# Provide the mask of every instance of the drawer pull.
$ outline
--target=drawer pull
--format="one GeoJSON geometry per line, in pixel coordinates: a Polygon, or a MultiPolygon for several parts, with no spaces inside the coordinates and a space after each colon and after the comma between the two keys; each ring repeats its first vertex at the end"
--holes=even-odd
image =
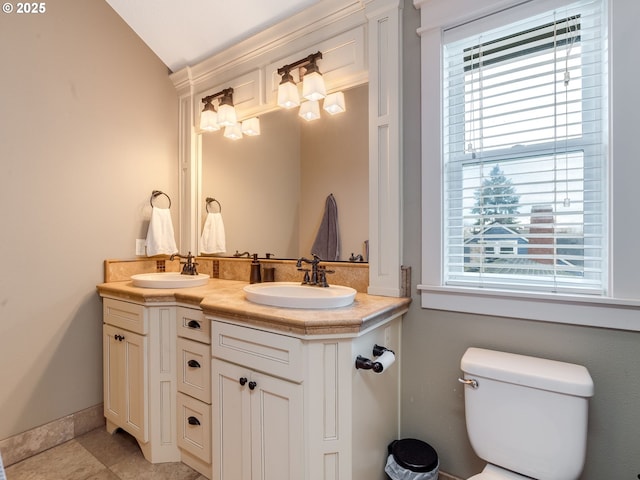
{"type": "Polygon", "coordinates": [[[201,329],[201,326],[199,322],[195,320],[190,320],[187,325],[190,328],[197,329],[201,329]]]}
{"type": "Polygon", "coordinates": [[[192,359],[187,362],[188,366],[194,368],[201,368],[201,366],[199,362],[195,360],[192,359]]]}
{"type": "Polygon", "coordinates": [[[250,390],[254,390],[256,388],[257,384],[255,381],[250,381],[248,385],[250,390]]]}
{"type": "Polygon", "coordinates": [[[119,341],[123,341],[125,338],[124,336],[117,334],[115,334],[114,337],[115,340],[119,341]]]}
{"type": "Polygon", "coordinates": [[[243,386],[248,382],[246,381],[248,381],[246,377],[241,377],[239,380],[240,385],[243,386]]]}
{"type": "Polygon", "coordinates": [[[200,425],[200,421],[195,417],[194,416],[190,416],[189,418],[188,416],[188,421],[189,425],[198,426],[200,425]]]}

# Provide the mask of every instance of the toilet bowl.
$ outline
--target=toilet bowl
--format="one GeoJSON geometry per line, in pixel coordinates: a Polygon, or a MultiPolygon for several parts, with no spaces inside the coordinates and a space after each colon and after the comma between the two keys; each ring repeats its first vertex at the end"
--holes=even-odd
{"type": "Polygon", "coordinates": [[[463,354],[461,368],[465,375],[458,380],[465,384],[465,411],[467,431],[472,446],[476,454],[488,463],[483,471],[467,480],[578,480],[582,471],[586,454],[588,400],[593,394],[593,382],[585,366],[534,357],[471,347],[463,354]]]}

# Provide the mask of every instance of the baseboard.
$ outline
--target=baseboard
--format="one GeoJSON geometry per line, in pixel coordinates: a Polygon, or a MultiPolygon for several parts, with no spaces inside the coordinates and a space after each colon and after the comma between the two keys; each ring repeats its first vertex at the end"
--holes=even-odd
{"type": "Polygon", "coordinates": [[[0,451],[5,467],[13,464],[63,443],[105,424],[103,404],[98,404],[54,421],[0,441],[0,451]]]}
{"type": "Polygon", "coordinates": [[[440,471],[438,475],[438,480],[465,480],[454,476],[440,471]]]}

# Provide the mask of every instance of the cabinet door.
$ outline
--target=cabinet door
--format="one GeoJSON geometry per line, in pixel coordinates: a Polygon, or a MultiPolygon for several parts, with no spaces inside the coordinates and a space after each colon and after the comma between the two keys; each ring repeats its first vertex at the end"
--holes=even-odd
{"type": "Polygon", "coordinates": [[[103,328],[103,380],[104,402],[104,413],[106,418],[119,425],[124,421],[125,413],[124,399],[125,395],[124,391],[125,387],[123,377],[123,373],[125,370],[124,362],[123,345],[114,335],[118,335],[119,330],[104,323],[103,328]]]}
{"type": "Polygon", "coordinates": [[[245,368],[219,360],[215,359],[212,362],[212,415],[213,437],[213,480],[251,480],[251,440],[250,425],[251,417],[250,398],[247,385],[251,372],[245,368]]]}
{"type": "Polygon", "coordinates": [[[302,385],[267,375],[253,372],[250,379],[256,386],[248,391],[251,398],[252,478],[268,480],[299,480],[304,478],[303,469],[303,389],[302,385]]]}
{"type": "Polygon", "coordinates": [[[145,362],[147,355],[147,337],[105,324],[103,329],[104,381],[104,406],[105,416],[112,422],[128,432],[142,442],[148,442],[147,402],[148,398],[147,373],[145,362]]]}

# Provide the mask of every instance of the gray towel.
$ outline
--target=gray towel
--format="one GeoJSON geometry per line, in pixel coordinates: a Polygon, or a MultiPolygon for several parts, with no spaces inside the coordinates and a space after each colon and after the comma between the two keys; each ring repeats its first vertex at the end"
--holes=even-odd
{"type": "Polygon", "coordinates": [[[312,247],[311,253],[316,255],[323,260],[330,261],[335,261],[339,259],[339,243],[338,220],[338,214],[337,205],[333,193],[326,198],[325,210],[317,235],[312,247]]]}

